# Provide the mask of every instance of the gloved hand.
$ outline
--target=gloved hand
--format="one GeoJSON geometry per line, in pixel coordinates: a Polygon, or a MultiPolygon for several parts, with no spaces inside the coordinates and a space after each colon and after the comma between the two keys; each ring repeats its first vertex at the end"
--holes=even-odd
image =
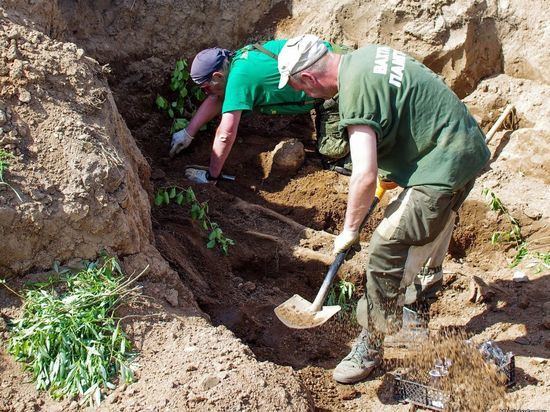
{"type": "Polygon", "coordinates": [[[210,176],[208,170],[205,170],[196,168],[188,167],[185,171],[185,177],[191,181],[195,183],[202,183],[200,184],[209,183],[215,183],[218,179],[210,176]]]}
{"type": "Polygon", "coordinates": [[[359,238],[359,231],[353,231],[344,229],[334,240],[334,245],[333,254],[337,254],[346,250],[358,242],[359,238]]]}
{"type": "Polygon", "coordinates": [[[195,137],[189,134],[185,128],[177,132],[172,135],[171,145],[171,149],[169,154],[170,158],[174,156],[184,149],[188,147],[191,143],[195,137]]]}

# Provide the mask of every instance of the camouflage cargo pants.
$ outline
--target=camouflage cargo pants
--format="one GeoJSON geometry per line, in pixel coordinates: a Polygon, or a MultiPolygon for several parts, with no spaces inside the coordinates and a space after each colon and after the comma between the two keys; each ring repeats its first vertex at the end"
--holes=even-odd
{"type": "Polygon", "coordinates": [[[443,193],[425,186],[410,187],[403,190],[396,200],[387,205],[384,217],[372,236],[369,248],[369,261],[367,270],[365,294],[358,303],[357,312],[357,320],[373,336],[377,336],[383,340],[384,335],[394,333],[401,328],[403,305],[424,299],[429,300],[435,298],[435,293],[442,284],[442,264],[449,245],[457,211],[474,185],[474,178],[461,189],[453,193],[443,193]]]}

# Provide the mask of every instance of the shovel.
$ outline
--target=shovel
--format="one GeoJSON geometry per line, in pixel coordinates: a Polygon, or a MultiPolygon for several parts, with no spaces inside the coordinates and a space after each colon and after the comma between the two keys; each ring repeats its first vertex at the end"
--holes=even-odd
{"type": "MultiPolygon", "coordinates": [[[[350,248],[337,254],[326,275],[313,303],[296,294],[275,308],[274,311],[281,322],[290,328],[299,329],[305,329],[320,326],[342,309],[339,305],[329,306],[322,306],[325,300],[331,285],[340,267],[344,261],[350,249],[350,248]]],[[[364,225],[376,207],[383,195],[385,191],[382,187],[377,186],[376,194],[361,227],[364,225]]]]}

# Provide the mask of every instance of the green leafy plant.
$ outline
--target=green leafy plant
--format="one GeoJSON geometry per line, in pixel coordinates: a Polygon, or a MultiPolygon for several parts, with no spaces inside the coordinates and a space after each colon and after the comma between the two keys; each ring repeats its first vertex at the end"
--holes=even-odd
{"type": "Polygon", "coordinates": [[[84,262],[84,269],[75,274],[65,271],[56,273],[45,282],[31,284],[23,294],[22,316],[10,323],[11,331],[7,350],[30,371],[38,389],[48,391],[54,399],[82,395],[82,403],[99,405],[105,388],[114,389],[116,380],[126,383],[133,382],[133,374],[130,364],[135,354],[131,352],[131,343],[120,327],[120,320],[114,316],[115,309],[131,298],[139,298],[139,288],[130,286],[142,274],[125,279],[117,259],[105,255],[96,262],[84,262]]]}
{"type": "Polygon", "coordinates": [[[519,223],[508,211],[500,199],[496,196],[494,192],[487,188],[482,189],[482,195],[485,196],[488,205],[490,209],[506,216],[510,223],[511,227],[510,231],[497,231],[492,234],[491,241],[494,244],[502,242],[515,242],[519,248],[523,241],[521,230],[519,223]]]}
{"type": "Polygon", "coordinates": [[[4,185],[10,188],[15,194],[22,203],[22,199],[18,192],[8,183],[5,180],[4,176],[4,172],[8,169],[10,160],[16,158],[13,154],[3,149],[0,149],[0,185],[4,185]]]}
{"type": "Polygon", "coordinates": [[[489,188],[483,188],[482,193],[485,198],[490,209],[506,216],[511,226],[508,231],[494,231],[491,237],[491,243],[495,244],[504,242],[513,243],[516,252],[510,264],[511,268],[515,267],[527,257],[531,257],[536,261],[541,262],[536,265],[539,270],[543,270],[544,266],[548,267],[548,253],[530,252],[528,248],[528,244],[525,240],[521,232],[521,228],[518,220],[512,216],[499,198],[489,188]]]}
{"type": "Polygon", "coordinates": [[[356,289],[355,285],[351,282],[344,280],[339,280],[336,284],[332,286],[327,297],[327,305],[331,306],[336,305],[340,305],[343,309],[337,314],[341,318],[348,314],[354,314],[355,303],[352,299],[356,289]]]}
{"type": "Polygon", "coordinates": [[[201,227],[208,232],[207,248],[212,249],[217,245],[224,255],[228,255],[229,246],[236,244],[232,239],[226,237],[217,223],[211,221],[208,215],[208,206],[207,202],[200,203],[197,199],[195,194],[191,187],[181,190],[175,187],[159,189],[155,197],[155,206],[168,205],[173,201],[179,205],[187,204],[191,205],[190,212],[192,219],[198,221],[201,227]]]}
{"type": "Polygon", "coordinates": [[[155,101],[157,108],[166,112],[169,117],[173,120],[171,128],[171,134],[186,127],[189,122],[189,118],[193,116],[201,102],[205,97],[204,92],[194,83],[190,79],[188,64],[184,59],[180,59],[176,63],[174,70],[171,77],[170,88],[175,94],[172,99],[168,99],[162,96],[158,95],[155,101]]]}
{"type": "Polygon", "coordinates": [[[544,270],[549,270],[550,268],[550,253],[548,252],[536,252],[533,254],[536,261],[534,265],[535,269],[535,273],[539,273],[544,270]]]}

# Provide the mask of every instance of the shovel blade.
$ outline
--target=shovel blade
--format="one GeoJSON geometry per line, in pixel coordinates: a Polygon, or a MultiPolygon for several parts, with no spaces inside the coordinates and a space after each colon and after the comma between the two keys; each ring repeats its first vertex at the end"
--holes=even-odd
{"type": "Polygon", "coordinates": [[[319,311],[314,311],[310,302],[296,294],[275,308],[274,311],[279,320],[289,328],[300,329],[305,329],[320,326],[342,309],[339,305],[331,306],[323,306],[319,311]]]}

